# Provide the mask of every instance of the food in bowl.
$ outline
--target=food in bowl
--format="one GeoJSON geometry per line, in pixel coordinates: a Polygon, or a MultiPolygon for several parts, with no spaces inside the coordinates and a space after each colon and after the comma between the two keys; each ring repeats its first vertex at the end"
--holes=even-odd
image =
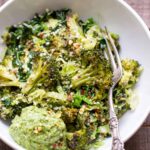
{"type": "MultiPolygon", "coordinates": [[[[110,136],[109,125],[109,120],[108,91],[112,84],[112,79],[113,75],[111,70],[110,63],[105,57],[104,53],[107,49],[106,43],[103,34],[106,34],[104,30],[98,26],[96,22],[91,17],[85,21],[80,20],[77,14],[68,9],[52,11],[47,10],[43,15],[35,15],[32,19],[13,26],[9,27],[7,31],[3,36],[4,41],[7,47],[6,53],[0,65],[0,116],[4,119],[12,119],[12,123],[10,126],[10,133],[13,139],[19,144],[28,150],[39,149],[51,150],[54,149],[73,149],[71,150],[87,149],[102,144],[103,139],[110,136]],[[51,126],[54,126],[55,135],[52,133],[51,126]],[[46,124],[44,120],[48,120],[46,124]]],[[[127,110],[131,109],[130,100],[132,89],[138,81],[142,68],[137,60],[127,59],[122,60],[123,72],[122,78],[116,87],[114,93],[114,104],[117,115],[121,117],[127,110]]],[[[118,50],[120,50],[119,39],[119,35],[114,33],[110,33],[118,50]]]]}

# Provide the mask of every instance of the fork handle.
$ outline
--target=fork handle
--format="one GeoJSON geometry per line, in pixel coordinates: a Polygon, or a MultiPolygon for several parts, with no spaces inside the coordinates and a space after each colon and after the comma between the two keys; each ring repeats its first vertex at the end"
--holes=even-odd
{"type": "Polygon", "coordinates": [[[115,113],[113,103],[113,91],[114,87],[111,87],[109,91],[109,98],[110,114],[110,128],[112,136],[112,150],[125,150],[124,148],[124,144],[121,139],[119,134],[118,119],[115,113]]]}
{"type": "Polygon", "coordinates": [[[112,135],[112,150],[124,150],[124,144],[121,139],[119,133],[118,124],[118,120],[115,114],[110,118],[110,127],[112,135]]]}

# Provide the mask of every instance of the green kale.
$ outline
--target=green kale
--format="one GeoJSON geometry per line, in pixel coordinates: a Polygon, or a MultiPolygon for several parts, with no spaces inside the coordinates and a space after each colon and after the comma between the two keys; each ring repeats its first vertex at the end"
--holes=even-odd
{"type": "Polygon", "coordinates": [[[70,9],[60,9],[62,10],[57,10],[52,12],[51,15],[53,18],[61,20],[62,23],[64,24],[66,21],[66,17],[67,15],[70,11],[70,9]]]}
{"type": "Polygon", "coordinates": [[[72,105],[75,107],[80,108],[82,103],[84,102],[85,103],[89,105],[92,105],[92,101],[85,96],[86,95],[81,95],[79,91],[73,96],[73,101],[72,105]]]}
{"type": "Polygon", "coordinates": [[[82,28],[83,28],[83,32],[86,33],[90,28],[96,24],[94,20],[92,19],[94,18],[90,18],[88,19],[84,22],[81,24],[82,28]]]}

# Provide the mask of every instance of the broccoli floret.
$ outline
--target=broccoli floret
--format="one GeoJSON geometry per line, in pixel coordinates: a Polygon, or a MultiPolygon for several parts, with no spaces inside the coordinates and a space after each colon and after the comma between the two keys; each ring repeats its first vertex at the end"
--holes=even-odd
{"type": "Polygon", "coordinates": [[[88,142],[88,140],[87,133],[85,129],[80,129],[82,130],[79,130],[73,133],[67,133],[66,137],[67,139],[68,147],[71,149],[76,150],[83,149],[83,146],[85,150],[88,142]]]}
{"type": "Polygon", "coordinates": [[[22,93],[28,93],[33,87],[42,75],[43,73],[47,68],[47,64],[46,63],[44,67],[43,64],[44,66],[43,62],[44,63],[42,59],[39,59],[37,62],[37,64],[33,66],[33,70],[31,75],[29,77],[25,85],[22,89],[22,93]]]}
{"type": "Polygon", "coordinates": [[[40,107],[45,107],[49,108],[51,106],[49,105],[60,106],[67,106],[69,105],[69,101],[67,101],[67,94],[61,89],[63,88],[59,86],[55,88],[58,90],[56,92],[52,91],[48,91],[48,93],[46,90],[42,89],[36,89],[33,91],[29,93],[27,97],[29,102],[31,102],[35,105],[42,106],[40,107]]]}
{"type": "Polygon", "coordinates": [[[62,108],[62,117],[63,121],[67,124],[74,123],[76,121],[78,113],[78,109],[74,108],[72,108],[66,107],[68,108],[64,107],[66,108],[62,108]]]}
{"type": "Polygon", "coordinates": [[[111,81],[112,73],[110,69],[110,67],[106,61],[96,64],[92,64],[87,67],[83,69],[81,69],[77,72],[75,76],[72,77],[72,81],[71,86],[73,88],[80,87],[82,85],[97,85],[99,87],[103,87],[104,89],[108,89],[111,84],[111,81]],[[105,64],[102,64],[103,63],[105,64]]]}
{"type": "Polygon", "coordinates": [[[67,19],[67,25],[69,29],[70,33],[73,37],[78,39],[81,40],[85,37],[84,36],[82,28],[79,26],[78,21],[78,15],[76,14],[71,15],[73,16],[68,16],[67,19]]]}
{"type": "Polygon", "coordinates": [[[84,105],[84,106],[81,107],[78,113],[77,120],[78,123],[77,128],[78,129],[74,132],[68,132],[66,138],[67,136],[68,146],[72,149],[76,149],[74,150],[82,149],[84,147],[86,149],[85,145],[88,146],[92,143],[96,141],[97,141],[98,138],[100,134],[98,128],[101,122],[100,121],[100,113],[98,109],[93,108],[89,108],[84,105]],[[90,113],[91,112],[93,113],[90,113]]]}
{"type": "Polygon", "coordinates": [[[94,49],[96,46],[97,45],[99,44],[99,40],[103,37],[101,35],[99,26],[95,24],[95,25],[90,28],[86,33],[85,35],[86,39],[84,43],[84,49],[89,50],[94,49]]]}
{"type": "Polygon", "coordinates": [[[104,58],[104,55],[102,51],[100,50],[94,50],[88,51],[82,50],[80,58],[81,58],[81,62],[82,68],[79,69],[76,74],[72,77],[71,82],[71,88],[75,89],[76,88],[80,87],[84,85],[88,85],[95,86],[100,90],[101,89],[105,90],[103,92],[111,86],[112,82],[111,77],[112,79],[112,73],[109,62],[104,58]]]}
{"type": "Polygon", "coordinates": [[[139,63],[138,62],[138,61],[127,59],[123,60],[122,61],[123,71],[123,75],[121,81],[120,80],[119,85],[125,87],[125,88],[129,88],[133,87],[138,80],[139,75],[140,76],[142,70],[142,66],[141,68],[139,63]]]}
{"type": "Polygon", "coordinates": [[[9,87],[1,88],[0,97],[0,117],[4,119],[11,119],[15,117],[15,115],[19,115],[22,109],[23,108],[32,104],[28,100],[24,95],[20,93],[20,89],[16,88],[18,89],[11,91],[13,90],[9,87]]]}
{"type": "Polygon", "coordinates": [[[131,93],[132,88],[135,86],[142,71],[142,68],[138,62],[134,60],[130,59],[124,59],[123,61],[122,59],[123,74],[122,78],[119,83],[115,89],[114,94],[114,99],[116,112],[120,118],[127,110],[129,110],[131,108],[130,103],[130,99],[133,93],[132,91],[131,93]]]}
{"type": "Polygon", "coordinates": [[[35,105],[39,105],[43,106],[46,104],[44,102],[44,105],[42,103],[43,101],[42,100],[44,99],[46,92],[45,90],[41,89],[37,89],[33,91],[34,92],[29,93],[27,97],[29,102],[33,103],[35,105]]]}
{"type": "Polygon", "coordinates": [[[51,92],[47,92],[45,97],[49,100],[46,100],[50,103],[48,104],[51,104],[55,106],[66,106],[70,105],[69,102],[68,100],[67,102],[67,94],[65,93],[51,92]]]}
{"type": "Polygon", "coordinates": [[[50,83],[56,84],[55,87],[57,84],[57,83],[60,79],[60,77],[56,60],[51,57],[47,54],[43,53],[39,53],[36,57],[34,61],[32,74],[29,77],[26,83],[22,89],[23,94],[24,93],[28,93],[31,89],[39,86],[43,86],[43,83],[46,88],[48,86],[53,84],[50,83]]]}
{"type": "Polygon", "coordinates": [[[96,47],[96,45],[98,45],[101,38],[102,38],[102,34],[101,33],[100,28],[95,21],[91,18],[90,18],[88,19],[87,19],[85,23],[84,22],[82,26],[84,33],[84,34],[86,38],[85,42],[84,43],[84,49],[89,50],[90,50],[96,47]]]}
{"type": "Polygon", "coordinates": [[[81,47],[82,49],[91,50],[96,46],[99,41],[99,40],[101,37],[100,29],[96,23],[94,22],[90,23],[91,21],[91,19],[88,19],[86,23],[81,27],[79,23],[78,16],[77,14],[73,14],[73,15],[68,17],[67,20],[67,24],[70,32],[71,38],[75,39],[76,42],[81,44],[81,47]],[[84,31],[85,29],[86,27],[86,32],[84,31]]]}
{"type": "Polygon", "coordinates": [[[2,79],[11,80],[17,80],[14,72],[8,71],[10,70],[5,67],[6,66],[0,65],[0,76],[2,79]]]}
{"type": "Polygon", "coordinates": [[[8,65],[8,67],[3,65],[0,65],[0,86],[11,86],[20,87],[21,88],[23,86],[18,80],[15,73],[15,69],[10,69],[8,65]]]}
{"type": "Polygon", "coordinates": [[[6,79],[2,80],[4,79],[0,79],[0,86],[3,87],[10,87],[8,86],[12,87],[10,86],[15,87],[22,87],[22,85],[16,80],[17,81],[4,80],[6,79]]]}
{"type": "Polygon", "coordinates": [[[65,62],[65,60],[62,66],[61,75],[64,76],[72,76],[76,74],[76,73],[79,69],[79,64],[75,63],[77,62],[71,61],[65,62]]]}

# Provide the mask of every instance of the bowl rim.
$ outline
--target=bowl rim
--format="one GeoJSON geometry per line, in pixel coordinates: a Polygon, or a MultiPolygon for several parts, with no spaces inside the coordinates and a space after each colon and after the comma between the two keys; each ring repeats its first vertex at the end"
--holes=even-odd
{"type": "MultiPolygon", "coordinates": [[[[119,3],[131,13],[142,27],[146,34],[149,40],[150,40],[150,32],[148,27],[141,17],[139,15],[126,1],[122,0],[117,0],[118,4],[119,3]]],[[[141,126],[148,116],[150,112],[150,108],[146,110],[142,118],[140,119],[138,124],[135,129],[131,132],[130,133],[128,137],[122,140],[125,142],[133,136],[141,126]]],[[[1,140],[5,143],[12,148],[16,149],[17,145],[21,148],[18,148],[21,150],[22,149],[18,144],[16,145],[14,144],[10,141],[6,139],[5,140],[1,134],[0,135],[0,140],[1,140]]],[[[6,8],[13,2],[17,0],[8,0],[1,6],[0,7],[0,13],[6,8]]]]}
{"type": "MultiPolygon", "coordinates": [[[[150,40],[150,31],[148,27],[144,21],[138,13],[125,1],[123,0],[117,0],[120,4],[126,8],[130,13],[132,13],[135,18],[140,23],[144,30],[149,40],[150,40]]],[[[140,128],[144,122],[147,118],[150,113],[150,106],[149,109],[146,110],[142,118],[140,119],[138,124],[135,129],[131,132],[130,131],[130,135],[126,138],[122,140],[125,142],[131,138],[140,128]]]]}

